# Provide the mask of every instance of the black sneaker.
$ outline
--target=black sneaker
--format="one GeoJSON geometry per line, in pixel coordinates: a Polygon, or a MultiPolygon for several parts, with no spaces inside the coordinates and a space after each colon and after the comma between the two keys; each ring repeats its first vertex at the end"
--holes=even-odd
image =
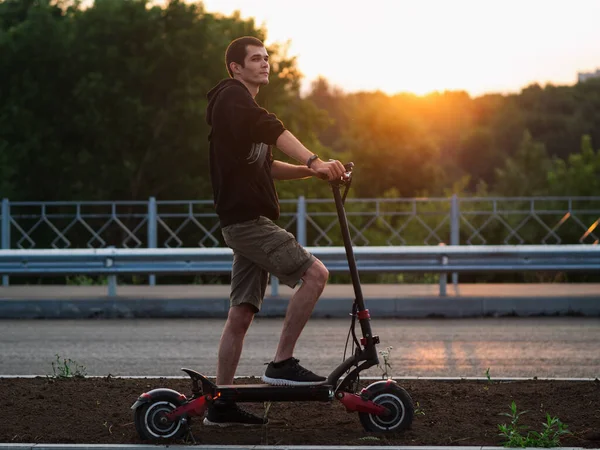
{"type": "Polygon", "coordinates": [[[264,375],[262,377],[262,381],[268,384],[286,386],[303,386],[323,384],[327,379],[317,375],[301,366],[298,359],[293,357],[278,363],[273,362],[269,363],[264,375]]]}
{"type": "Polygon", "coordinates": [[[204,419],[203,424],[207,426],[217,426],[221,427],[238,426],[261,426],[268,423],[268,419],[256,415],[240,408],[234,403],[225,403],[217,400],[208,408],[207,413],[204,419]]]}

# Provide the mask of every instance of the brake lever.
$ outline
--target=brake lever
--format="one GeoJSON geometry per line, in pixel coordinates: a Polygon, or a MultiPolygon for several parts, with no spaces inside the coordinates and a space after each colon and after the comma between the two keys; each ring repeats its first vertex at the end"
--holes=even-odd
{"type": "Polygon", "coordinates": [[[352,181],[352,171],[355,164],[351,162],[344,164],[344,168],[346,169],[345,178],[341,178],[337,180],[331,181],[329,182],[331,186],[345,186],[344,192],[342,196],[342,205],[344,204],[352,181]]]}
{"type": "Polygon", "coordinates": [[[351,162],[349,163],[344,164],[344,168],[346,169],[345,175],[346,175],[345,179],[343,176],[342,178],[331,181],[329,181],[330,185],[340,186],[343,185],[349,184],[351,181],[352,176],[352,172],[354,165],[355,164],[351,162]]]}
{"type": "Polygon", "coordinates": [[[345,188],[344,193],[342,197],[342,205],[346,204],[345,203],[346,197],[348,193],[351,183],[352,179],[351,174],[345,183],[345,188]]]}

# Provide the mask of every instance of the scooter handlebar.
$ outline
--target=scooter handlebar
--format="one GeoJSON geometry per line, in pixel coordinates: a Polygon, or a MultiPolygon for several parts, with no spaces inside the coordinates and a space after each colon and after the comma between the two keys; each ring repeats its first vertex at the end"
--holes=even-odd
{"type": "Polygon", "coordinates": [[[343,165],[346,171],[346,177],[343,177],[337,180],[329,181],[330,184],[340,186],[345,185],[349,185],[351,180],[353,168],[354,168],[354,162],[350,162],[343,165]]]}

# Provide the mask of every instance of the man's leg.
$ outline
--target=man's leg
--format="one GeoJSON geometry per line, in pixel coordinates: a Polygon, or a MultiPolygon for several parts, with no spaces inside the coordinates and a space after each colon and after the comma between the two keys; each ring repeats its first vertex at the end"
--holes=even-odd
{"type": "MultiPolygon", "coordinates": [[[[227,320],[223,330],[219,346],[217,368],[217,385],[228,385],[232,384],[242,351],[245,336],[255,314],[259,309],[266,289],[268,273],[234,251],[234,258],[233,262],[231,302],[227,320]]],[[[260,426],[267,422],[265,418],[251,413],[238,407],[235,403],[217,399],[208,409],[207,414],[204,420],[204,425],[224,427],[235,425],[251,426],[255,425],[260,426]]]]}
{"type": "MultiPolygon", "coordinates": [[[[325,379],[301,367],[292,355],[297,341],[309,318],[320,295],[325,287],[329,274],[325,266],[298,243],[294,236],[268,218],[260,217],[259,219],[236,225],[234,234],[228,227],[223,229],[223,235],[228,245],[235,249],[234,254],[244,255],[239,261],[248,261],[262,269],[265,274],[269,272],[278,277],[281,282],[293,288],[302,278],[303,284],[293,296],[289,303],[275,360],[269,363],[262,379],[265,383],[280,385],[309,385],[323,383],[325,379]]],[[[232,295],[232,303],[234,298],[249,298],[249,296],[232,295]]],[[[266,283],[261,285],[263,297],[266,287],[266,283]]],[[[237,284],[241,286],[245,284],[241,278],[237,284]]]]}
{"type": "Polygon", "coordinates": [[[217,385],[224,385],[233,384],[234,377],[240,358],[246,333],[253,319],[255,312],[255,308],[251,305],[247,303],[242,303],[236,306],[231,306],[225,326],[221,337],[218,354],[217,372],[216,381],[217,385]]]}
{"type": "MultiPolygon", "coordinates": [[[[234,375],[238,365],[246,333],[254,317],[255,309],[251,304],[243,303],[230,307],[228,317],[221,338],[219,348],[216,381],[217,385],[228,385],[233,384],[234,375]]],[[[227,427],[232,426],[261,426],[267,423],[266,419],[238,407],[234,402],[217,399],[209,406],[203,424],[209,426],[227,427]]]]}
{"type": "Polygon", "coordinates": [[[296,343],[301,333],[309,319],[316,303],[323,291],[329,276],[328,270],[321,261],[315,260],[302,278],[303,282],[301,286],[294,294],[290,300],[284,321],[283,327],[279,343],[274,360],[275,363],[288,359],[292,357],[296,343]]]}

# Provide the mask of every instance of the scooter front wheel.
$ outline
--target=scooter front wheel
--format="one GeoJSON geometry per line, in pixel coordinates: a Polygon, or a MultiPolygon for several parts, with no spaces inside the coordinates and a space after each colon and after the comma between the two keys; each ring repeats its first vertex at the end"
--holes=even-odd
{"type": "Polygon", "coordinates": [[[414,414],[414,408],[412,400],[407,391],[393,382],[381,381],[372,384],[366,388],[369,400],[388,409],[387,415],[379,415],[363,412],[359,412],[359,418],[365,430],[372,432],[393,432],[402,431],[410,427],[414,414]]]}
{"type": "Polygon", "coordinates": [[[166,415],[183,404],[176,394],[164,393],[152,398],[152,401],[143,404],[136,409],[134,419],[136,429],[140,437],[145,440],[168,439],[176,439],[182,437],[186,430],[182,419],[171,421],[167,419],[166,415]]]}

